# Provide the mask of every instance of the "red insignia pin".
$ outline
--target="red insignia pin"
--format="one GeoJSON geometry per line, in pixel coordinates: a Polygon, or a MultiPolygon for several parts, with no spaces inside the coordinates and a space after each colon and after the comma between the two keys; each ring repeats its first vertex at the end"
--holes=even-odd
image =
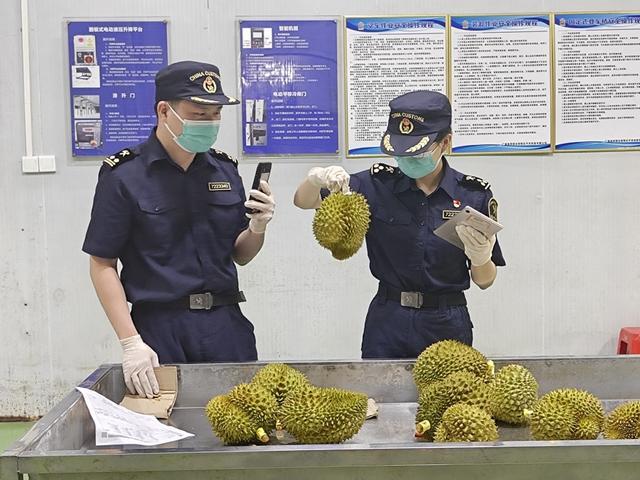
{"type": "Polygon", "coordinates": [[[453,205],[455,208],[459,208],[461,205],[461,201],[456,199],[453,200],[453,205]]]}

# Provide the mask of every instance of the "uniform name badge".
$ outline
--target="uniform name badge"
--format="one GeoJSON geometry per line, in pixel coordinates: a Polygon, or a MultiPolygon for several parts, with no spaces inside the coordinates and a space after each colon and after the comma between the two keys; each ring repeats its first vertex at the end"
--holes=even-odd
{"type": "Polygon", "coordinates": [[[230,182],[208,182],[208,189],[210,192],[225,191],[229,191],[231,190],[231,186],[230,182]]]}
{"type": "Polygon", "coordinates": [[[442,219],[448,220],[460,212],[459,210],[443,210],[442,213],[442,219]]]}

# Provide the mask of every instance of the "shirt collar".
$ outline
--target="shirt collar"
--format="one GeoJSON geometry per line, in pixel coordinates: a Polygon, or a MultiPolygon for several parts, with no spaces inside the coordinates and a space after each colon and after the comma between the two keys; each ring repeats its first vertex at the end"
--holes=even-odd
{"type": "MultiPolygon", "coordinates": [[[[455,191],[457,184],[455,172],[449,165],[447,160],[443,155],[442,159],[443,165],[443,175],[439,185],[436,191],[439,189],[443,189],[452,199],[455,198],[455,191]]],[[[407,176],[403,173],[399,171],[399,177],[394,187],[394,192],[398,193],[406,191],[410,189],[415,191],[419,190],[414,179],[407,176]]]]}

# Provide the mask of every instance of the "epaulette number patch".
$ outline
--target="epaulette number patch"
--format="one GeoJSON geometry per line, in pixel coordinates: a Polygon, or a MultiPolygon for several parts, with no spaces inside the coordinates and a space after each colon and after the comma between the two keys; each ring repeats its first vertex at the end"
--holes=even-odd
{"type": "Polygon", "coordinates": [[[490,184],[482,179],[481,178],[469,175],[465,175],[461,181],[459,182],[464,185],[471,188],[482,189],[486,190],[490,188],[490,184]]]}
{"type": "Polygon", "coordinates": [[[371,167],[370,171],[371,175],[377,175],[382,173],[393,174],[395,173],[396,169],[395,167],[382,163],[376,163],[371,167]]]}
{"type": "Polygon", "coordinates": [[[238,165],[238,161],[234,158],[229,155],[225,152],[212,148],[211,150],[218,156],[225,160],[232,162],[233,164],[237,166],[238,165]]]}
{"type": "Polygon", "coordinates": [[[102,162],[108,165],[112,168],[114,168],[119,165],[136,157],[137,155],[129,149],[124,149],[119,152],[115,154],[108,156],[102,162]]]}

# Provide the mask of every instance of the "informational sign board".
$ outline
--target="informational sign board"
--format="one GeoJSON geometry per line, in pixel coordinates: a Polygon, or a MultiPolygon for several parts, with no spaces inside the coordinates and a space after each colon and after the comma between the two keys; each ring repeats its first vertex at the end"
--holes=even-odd
{"type": "Polygon", "coordinates": [[[89,21],[74,21],[68,23],[68,37],[72,152],[74,156],[105,156],[134,145],[146,139],[155,125],[154,98],[155,90],[154,79],[157,72],[168,63],[167,34],[167,23],[163,21],[89,21]]]}
{"type": "Polygon", "coordinates": [[[339,148],[337,69],[337,22],[333,20],[240,20],[240,63],[242,98],[242,150],[245,155],[328,154],[337,155],[339,148]]]}

